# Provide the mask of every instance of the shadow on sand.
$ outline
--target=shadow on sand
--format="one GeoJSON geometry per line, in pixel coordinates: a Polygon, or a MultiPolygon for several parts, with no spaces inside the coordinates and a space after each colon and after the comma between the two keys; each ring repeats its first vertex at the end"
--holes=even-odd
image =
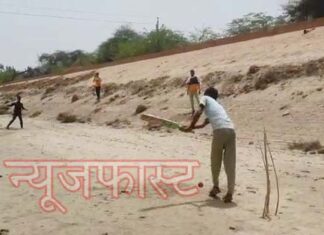
{"type": "Polygon", "coordinates": [[[165,209],[175,207],[184,206],[189,205],[195,207],[199,210],[200,210],[205,207],[210,207],[224,209],[229,209],[237,207],[237,205],[235,202],[229,203],[225,203],[221,200],[218,198],[216,199],[209,199],[201,201],[193,201],[175,204],[170,204],[161,206],[145,208],[140,210],[142,212],[146,212],[156,210],[165,209]]]}

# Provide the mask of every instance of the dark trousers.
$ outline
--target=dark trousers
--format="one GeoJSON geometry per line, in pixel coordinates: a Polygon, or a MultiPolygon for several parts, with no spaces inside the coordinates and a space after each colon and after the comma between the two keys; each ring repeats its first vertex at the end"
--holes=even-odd
{"type": "Polygon", "coordinates": [[[22,114],[13,114],[12,120],[11,120],[7,126],[8,129],[13,122],[14,122],[17,117],[19,118],[21,128],[23,128],[23,123],[22,114]]]}
{"type": "Polygon", "coordinates": [[[95,87],[95,91],[97,96],[97,100],[100,100],[101,87],[95,87]]]}

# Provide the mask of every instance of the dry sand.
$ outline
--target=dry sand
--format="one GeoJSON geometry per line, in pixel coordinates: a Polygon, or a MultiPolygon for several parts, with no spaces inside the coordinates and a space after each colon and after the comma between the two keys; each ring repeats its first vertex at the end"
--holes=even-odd
{"type": "MultiPolygon", "coordinates": [[[[17,129],[18,123],[13,124],[13,129],[9,131],[3,129],[11,116],[0,115],[0,161],[7,159],[51,159],[55,160],[104,159],[173,159],[189,159],[202,161],[193,183],[203,182],[206,186],[194,197],[184,198],[174,194],[167,200],[160,200],[151,188],[145,201],[132,196],[123,195],[117,200],[110,199],[109,191],[98,185],[93,185],[93,197],[91,201],[84,200],[79,193],[70,193],[57,186],[57,195],[70,210],[65,216],[58,213],[43,213],[36,204],[41,192],[24,185],[17,189],[10,185],[8,179],[9,170],[1,166],[0,179],[1,196],[0,209],[0,229],[9,229],[11,234],[162,234],[323,234],[324,200],[324,155],[311,155],[288,150],[287,143],[295,141],[319,140],[324,144],[324,82],[322,74],[294,77],[273,83],[265,90],[255,90],[222,98],[222,102],[235,122],[238,136],[237,188],[233,204],[225,205],[221,201],[209,199],[207,195],[211,185],[209,152],[211,139],[209,127],[192,135],[162,128],[158,131],[147,131],[138,116],[133,115],[137,105],[142,104],[149,106],[147,112],[185,123],[189,119],[190,108],[183,89],[177,84],[184,79],[190,69],[194,67],[201,76],[216,71],[224,71],[230,74],[245,73],[251,65],[299,65],[313,59],[324,58],[324,47],[320,46],[324,38],[324,28],[319,28],[304,37],[301,32],[292,33],[145,61],[99,69],[106,83],[113,82],[123,86],[106,95],[98,105],[87,85],[87,79],[62,86],[65,81],[61,78],[53,78],[57,86],[52,83],[37,85],[22,83],[0,88],[2,102],[10,100],[18,90],[23,92],[23,102],[29,110],[25,115],[25,130],[17,129]],[[270,221],[261,220],[265,191],[265,176],[257,140],[261,139],[263,127],[267,129],[279,174],[281,193],[280,213],[270,221]],[[55,117],[62,112],[69,112],[89,122],[84,124],[60,124],[55,117]],[[81,99],[71,104],[71,97],[76,94],[81,99]],[[28,118],[37,111],[42,112],[37,118],[28,118]],[[44,94],[47,87],[54,87],[53,91],[44,94]],[[114,122],[114,126],[106,126],[107,122],[114,122]],[[145,88],[146,82],[151,88],[145,88]],[[164,79],[164,83],[157,82],[164,79]]],[[[226,187],[225,175],[222,171],[221,186],[224,195],[226,187]]],[[[272,215],[275,207],[275,192],[272,193],[271,209],[272,215]]],[[[215,85],[222,90],[226,78],[215,85]]],[[[70,79],[85,72],[64,76],[70,79]]]]}

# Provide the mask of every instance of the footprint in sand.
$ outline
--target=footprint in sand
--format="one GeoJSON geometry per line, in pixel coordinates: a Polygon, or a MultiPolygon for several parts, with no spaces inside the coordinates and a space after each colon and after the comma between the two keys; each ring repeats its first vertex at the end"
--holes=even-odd
{"type": "Polygon", "coordinates": [[[311,187],[311,189],[314,193],[315,192],[317,191],[316,187],[311,187]]]}
{"type": "Polygon", "coordinates": [[[248,186],[247,188],[246,186],[247,191],[250,193],[256,194],[258,189],[253,187],[248,186]]]}

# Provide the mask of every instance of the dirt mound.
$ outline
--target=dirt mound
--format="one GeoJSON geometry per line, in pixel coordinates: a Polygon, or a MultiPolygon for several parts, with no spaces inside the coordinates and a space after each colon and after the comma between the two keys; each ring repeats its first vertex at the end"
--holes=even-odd
{"type": "Polygon", "coordinates": [[[112,121],[106,122],[106,125],[109,126],[114,127],[112,128],[120,129],[129,127],[131,124],[131,122],[127,119],[120,119],[118,118],[112,121]]]}

